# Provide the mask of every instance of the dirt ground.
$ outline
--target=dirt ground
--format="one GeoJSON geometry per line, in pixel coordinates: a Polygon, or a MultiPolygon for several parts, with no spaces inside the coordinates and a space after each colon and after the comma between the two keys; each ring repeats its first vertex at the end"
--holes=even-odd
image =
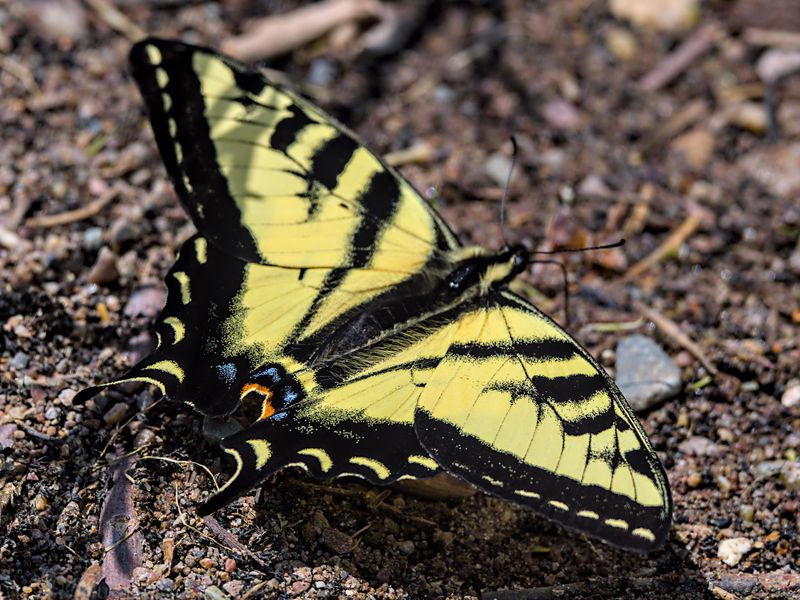
{"type": "MultiPolygon", "coordinates": [[[[357,131],[375,150],[392,155],[419,190],[436,190],[441,211],[464,240],[497,249],[502,243],[498,204],[509,165],[510,133],[518,139],[519,155],[507,210],[510,239],[541,250],[628,240],[623,249],[563,256],[570,278],[570,331],[612,370],[617,339],[634,331],[654,338],[682,369],[684,392],[640,415],[669,474],[675,505],[673,532],[666,548],[647,556],[613,550],[482,493],[432,502],[402,492],[339,483],[319,484],[294,471],[284,471],[257,491],[203,522],[192,510],[212,489],[209,473],[229,473],[230,466],[203,437],[200,417],[143,387],[112,391],[82,405],[71,402],[76,390],[118,376],[153,345],[148,327],[164,300],[163,277],[192,229],[167,180],[137,91],[127,71],[127,52],[139,31],[229,49],[254,20],[298,8],[299,2],[0,0],[0,598],[243,597],[723,598],[791,598],[800,596],[800,464],[800,60],[800,11],[794,1],[711,0],[689,10],[685,23],[670,23],[666,6],[649,19],[630,14],[631,2],[579,0],[552,2],[332,2],[341,18],[310,41],[287,40],[279,55],[262,62],[357,131]]],[[[564,298],[559,269],[539,264],[526,277],[522,292],[561,321],[564,298]]]]}

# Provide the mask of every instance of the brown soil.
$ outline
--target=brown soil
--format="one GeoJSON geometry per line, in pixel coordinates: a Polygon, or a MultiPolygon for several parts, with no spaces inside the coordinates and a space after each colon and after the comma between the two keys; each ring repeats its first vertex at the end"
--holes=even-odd
{"type": "MultiPolygon", "coordinates": [[[[203,438],[201,419],[187,407],[154,400],[148,388],[110,392],[80,406],[71,402],[75,390],[119,375],[151,346],[148,326],[163,299],[163,277],[192,228],[168,185],[139,96],[127,72],[128,39],[111,29],[87,1],[0,2],[0,522],[0,597],[103,597],[116,580],[127,584],[132,596],[229,597],[457,597],[482,594],[486,598],[791,598],[800,593],[797,453],[800,448],[800,404],[790,391],[798,385],[800,357],[800,76],[788,76],[768,90],[755,69],[765,49],[747,37],[749,15],[767,30],[788,26],[757,2],[705,2],[700,24],[715,24],[708,47],[656,90],[644,90],[641,81],[694,32],[658,33],[618,21],[601,2],[388,2],[408,18],[408,38],[362,51],[363,36],[343,45],[328,37],[269,62],[384,154],[424,142],[434,151],[402,169],[421,191],[437,186],[443,215],[465,239],[496,249],[502,244],[498,206],[512,132],[521,148],[507,213],[511,240],[548,249],[628,239],[624,250],[568,255],[572,333],[610,368],[616,340],[627,331],[604,332],[591,324],[636,322],[637,300],[678,326],[720,374],[713,376],[674,334],[643,317],[637,329],[659,341],[683,370],[685,392],[641,417],[669,473],[675,504],[673,535],[664,549],[646,557],[613,550],[484,494],[433,502],[391,490],[317,483],[289,470],[204,524],[192,510],[211,487],[207,473],[187,460],[227,473],[229,466],[203,438]],[[721,540],[744,537],[753,545],[734,567],[717,558],[721,540]],[[629,269],[682,230],[687,235],[648,268],[629,269]],[[136,522],[111,522],[100,514],[104,504],[135,516],[136,522]],[[142,447],[127,465],[126,481],[118,456],[142,447]],[[766,97],[772,98],[774,124],[769,125],[766,97]],[[105,550],[119,537],[125,552],[105,550]]],[[[250,18],[294,7],[295,2],[152,2],[116,3],[145,32],[211,45],[238,32],[250,18]]],[[[560,270],[540,264],[521,291],[560,319],[563,300],[560,270]]]]}

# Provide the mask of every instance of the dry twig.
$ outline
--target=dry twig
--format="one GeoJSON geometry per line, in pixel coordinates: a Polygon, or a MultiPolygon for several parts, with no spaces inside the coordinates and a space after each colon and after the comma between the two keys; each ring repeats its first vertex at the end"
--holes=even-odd
{"type": "Polygon", "coordinates": [[[92,217],[96,215],[122,192],[123,188],[122,184],[118,183],[102,193],[99,197],[82,207],[72,210],[52,215],[45,215],[32,218],[26,221],[25,225],[29,227],[36,227],[47,228],[72,223],[92,217]]]}
{"type": "Polygon", "coordinates": [[[328,32],[346,23],[377,17],[381,11],[380,3],[375,0],[323,0],[322,2],[314,3],[284,14],[267,17],[255,23],[248,32],[224,41],[222,46],[223,52],[243,61],[255,61],[283,54],[319,38],[328,32]]]}
{"type": "Polygon", "coordinates": [[[694,232],[702,222],[702,217],[699,211],[693,209],[680,226],[672,232],[668,238],[659,246],[648,255],[630,268],[623,278],[625,281],[629,281],[637,277],[660,262],[664,258],[676,252],[680,247],[694,232]]]}
{"type": "Polygon", "coordinates": [[[94,11],[98,18],[111,28],[123,34],[129,41],[134,42],[140,41],[146,37],[146,32],[128,18],[125,14],[120,11],[108,0],[84,0],[89,8],[94,11]]]}
{"type": "Polygon", "coordinates": [[[704,118],[709,113],[709,104],[703,99],[696,99],[685,104],[681,110],[672,116],[664,123],[659,125],[645,135],[640,146],[642,153],[646,153],[653,149],[658,147],[678,134],[682,131],[704,118]]]}
{"type": "Polygon", "coordinates": [[[640,87],[646,91],[656,91],[666,85],[692,65],[700,57],[712,48],[720,33],[719,26],[715,23],[710,23],[696,29],[681,45],[657,64],[640,82],[640,87]]]}
{"type": "Polygon", "coordinates": [[[749,44],[756,46],[765,46],[782,48],[787,50],[800,49],[800,33],[793,31],[789,31],[766,29],[752,27],[744,29],[742,38],[749,44]]]}
{"type": "Polygon", "coordinates": [[[686,335],[676,323],[661,313],[639,301],[634,301],[633,306],[642,316],[651,321],[665,334],[695,357],[705,368],[709,373],[716,377],[719,376],[719,372],[715,366],[709,360],[701,348],[686,335]]]}
{"type": "Polygon", "coordinates": [[[267,568],[268,565],[234,535],[224,527],[212,516],[208,515],[203,518],[203,522],[215,536],[221,540],[226,546],[249,558],[263,568],[267,568]]]}

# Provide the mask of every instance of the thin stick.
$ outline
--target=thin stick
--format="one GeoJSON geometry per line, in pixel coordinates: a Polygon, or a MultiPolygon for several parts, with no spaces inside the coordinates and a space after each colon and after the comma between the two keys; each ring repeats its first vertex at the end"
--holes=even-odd
{"type": "Polygon", "coordinates": [[[632,266],[623,277],[623,281],[629,281],[637,277],[660,262],[664,258],[673,253],[692,235],[702,222],[702,217],[699,211],[693,209],[681,224],[662,244],[641,260],[632,266]]]}
{"type": "Polygon", "coordinates": [[[749,27],[744,30],[742,37],[749,44],[757,46],[766,46],[777,47],[791,50],[800,49],[800,33],[792,31],[774,30],[749,27]]]}
{"type": "Polygon", "coordinates": [[[204,523],[212,532],[212,533],[222,539],[222,541],[230,545],[232,549],[249,558],[264,568],[268,567],[266,563],[256,555],[233,534],[226,529],[210,514],[202,518],[204,523]]]}
{"type": "Polygon", "coordinates": [[[632,302],[635,308],[642,316],[651,321],[664,333],[679,345],[685,349],[697,359],[711,375],[717,378],[720,374],[717,368],[713,365],[699,346],[688,337],[675,322],[656,310],[637,300],[632,302]]]}
{"type": "Polygon", "coordinates": [[[108,0],[84,0],[91,10],[92,9],[98,18],[112,29],[122,33],[129,41],[134,42],[140,41],[146,37],[146,32],[128,18],[125,14],[120,11],[108,0]]]}
{"type": "Polygon", "coordinates": [[[103,208],[118,196],[122,191],[119,185],[115,185],[88,204],[76,209],[52,215],[46,215],[29,219],[25,224],[27,227],[36,227],[47,228],[71,223],[86,219],[94,216],[101,212],[103,208]]]}
{"type": "Polygon", "coordinates": [[[719,26],[715,23],[710,23],[700,27],[672,52],[657,64],[640,82],[640,87],[646,91],[656,91],[666,85],[694,64],[700,57],[711,49],[719,34],[719,26]]]}
{"type": "Polygon", "coordinates": [[[185,468],[190,465],[198,466],[207,472],[210,477],[217,491],[220,489],[217,483],[217,481],[214,475],[208,467],[204,464],[189,460],[178,460],[165,457],[150,455],[142,455],[139,460],[158,460],[179,465],[185,468]]]}

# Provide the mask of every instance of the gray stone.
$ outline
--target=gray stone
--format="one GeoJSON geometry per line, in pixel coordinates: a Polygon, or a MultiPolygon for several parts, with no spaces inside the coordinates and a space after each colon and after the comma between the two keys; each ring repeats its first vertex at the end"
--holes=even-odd
{"type": "Polygon", "coordinates": [[[681,371],[662,348],[648,337],[640,335],[631,335],[619,341],[616,356],[616,380],[617,384],[635,412],[645,411],[660,402],[676,396],[682,389],[681,371]]]}
{"type": "Polygon", "coordinates": [[[28,367],[29,361],[29,356],[25,353],[20,351],[16,353],[10,362],[10,366],[12,366],[15,370],[19,371],[23,370],[28,367]]]}

